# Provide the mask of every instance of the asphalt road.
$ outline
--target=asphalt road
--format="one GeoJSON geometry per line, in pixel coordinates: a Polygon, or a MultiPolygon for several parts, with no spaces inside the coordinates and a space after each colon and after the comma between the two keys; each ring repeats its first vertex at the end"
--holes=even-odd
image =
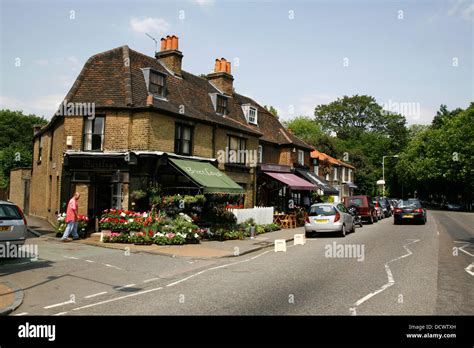
{"type": "Polygon", "coordinates": [[[474,314],[474,214],[458,212],[429,211],[427,225],[394,225],[391,217],[373,225],[365,225],[346,237],[326,236],[307,239],[306,245],[288,246],[287,252],[278,252],[268,249],[239,257],[209,260],[196,260],[122,251],[71,243],[63,243],[39,238],[28,241],[38,245],[40,258],[33,262],[27,259],[0,261],[0,276],[23,288],[25,292],[24,303],[11,315],[173,315],[178,314],[261,315],[403,315],[474,314]]]}

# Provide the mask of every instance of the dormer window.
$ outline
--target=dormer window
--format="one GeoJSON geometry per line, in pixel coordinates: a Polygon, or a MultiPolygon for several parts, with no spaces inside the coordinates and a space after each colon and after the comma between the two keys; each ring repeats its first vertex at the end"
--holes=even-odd
{"type": "Polygon", "coordinates": [[[256,107],[252,106],[249,104],[244,104],[246,105],[242,105],[243,111],[247,121],[249,123],[257,125],[257,116],[258,112],[256,107]]]}
{"type": "Polygon", "coordinates": [[[228,99],[225,97],[221,95],[217,95],[216,104],[216,112],[219,114],[223,115],[227,115],[228,113],[228,99]]]}
{"type": "Polygon", "coordinates": [[[164,98],[165,96],[165,76],[162,74],[158,73],[154,71],[150,71],[150,75],[149,92],[155,95],[156,96],[164,98]]]}
{"type": "Polygon", "coordinates": [[[165,74],[150,68],[144,68],[143,71],[146,84],[149,93],[156,97],[161,98],[166,98],[166,76],[165,74]]]}

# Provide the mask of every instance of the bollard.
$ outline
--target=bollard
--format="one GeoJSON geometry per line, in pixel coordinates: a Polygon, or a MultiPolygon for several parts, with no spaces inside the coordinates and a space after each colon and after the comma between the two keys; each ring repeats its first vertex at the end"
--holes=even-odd
{"type": "Polygon", "coordinates": [[[275,247],[274,251],[276,252],[281,251],[286,252],[286,240],[282,239],[276,239],[274,242],[275,247]]]}

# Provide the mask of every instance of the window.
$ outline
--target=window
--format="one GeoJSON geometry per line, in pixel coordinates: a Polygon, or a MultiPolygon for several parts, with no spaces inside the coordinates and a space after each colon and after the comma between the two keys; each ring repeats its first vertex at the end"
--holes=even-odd
{"type": "Polygon", "coordinates": [[[102,116],[97,116],[92,119],[86,118],[84,123],[83,146],[83,151],[103,151],[104,129],[105,118],[102,116]]]}
{"type": "Polygon", "coordinates": [[[50,143],[49,150],[49,160],[52,161],[53,157],[53,147],[54,135],[54,131],[51,131],[50,143]]]}
{"type": "Polygon", "coordinates": [[[352,169],[348,169],[348,181],[352,181],[352,169]]]}
{"type": "Polygon", "coordinates": [[[298,150],[298,164],[300,165],[304,165],[304,151],[302,150],[298,150]]]}
{"type": "Polygon", "coordinates": [[[41,163],[42,157],[43,142],[43,138],[41,135],[39,139],[38,156],[38,163],[41,163]]]}
{"type": "Polygon", "coordinates": [[[149,92],[156,96],[164,98],[165,96],[165,77],[164,75],[152,70],[150,70],[149,81],[149,92]]]}
{"type": "Polygon", "coordinates": [[[346,168],[344,167],[342,167],[342,181],[345,181],[343,182],[347,181],[346,174],[346,168]]]}
{"type": "Polygon", "coordinates": [[[333,180],[336,181],[338,180],[338,175],[337,177],[338,172],[337,167],[334,167],[333,172],[333,180]]]}
{"type": "Polygon", "coordinates": [[[258,147],[258,163],[262,163],[263,161],[263,147],[264,146],[260,145],[258,147]]]}
{"type": "Polygon", "coordinates": [[[230,163],[245,164],[246,162],[246,139],[237,137],[229,136],[228,139],[228,155],[227,162],[230,163]]]}
{"type": "Polygon", "coordinates": [[[192,155],[192,127],[180,124],[176,124],[175,129],[175,153],[183,155],[192,155]]]}
{"type": "Polygon", "coordinates": [[[227,115],[228,113],[228,99],[225,97],[221,95],[217,95],[216,106],[216,112],[219,114],[223,115],[227,115]]]}
{"type": "Polygon", "coordinates": [[[242,108],[246,119],[248,123],[251,123],[257,125],[257,112],[258,114],[257,108],[252,106],[249,104],[244,104],[246,105],[242,105],[242,108]]]}
{"type": "Polygon", "coordinates": [[[320,166],[316,165],[314,167],[314,173],[317,175],[319,175],[319,167],[320,166]]]}

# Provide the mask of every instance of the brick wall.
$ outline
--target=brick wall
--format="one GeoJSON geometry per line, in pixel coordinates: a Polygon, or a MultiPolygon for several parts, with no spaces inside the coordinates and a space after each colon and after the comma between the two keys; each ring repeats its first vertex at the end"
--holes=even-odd
{"type": "Polygon", "coordinates": [[[25,209],[25,181],[26,181],[31,179],[31,168],[19,168],[17,169],[13,169],[10,174],[9,200],[17,205],[24,211],[25,209]]]}

